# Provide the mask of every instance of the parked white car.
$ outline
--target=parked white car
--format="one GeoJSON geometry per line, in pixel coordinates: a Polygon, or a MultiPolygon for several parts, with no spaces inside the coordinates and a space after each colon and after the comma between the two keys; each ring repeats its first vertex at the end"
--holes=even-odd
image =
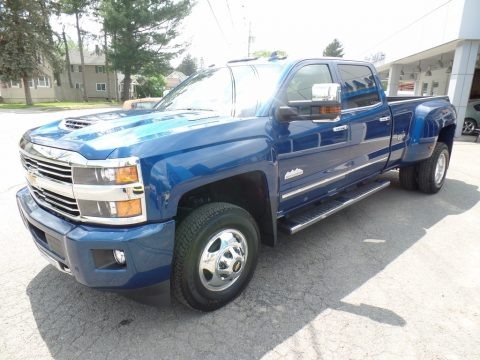
{"type": "Polygon", "coordinates": [[[470,100],[467,106],[465,118],[462,130],[462,134],[469,135],[473,133],[475,129],[480,128],[480,99],[476,99],[474,100],[470,100]]]}

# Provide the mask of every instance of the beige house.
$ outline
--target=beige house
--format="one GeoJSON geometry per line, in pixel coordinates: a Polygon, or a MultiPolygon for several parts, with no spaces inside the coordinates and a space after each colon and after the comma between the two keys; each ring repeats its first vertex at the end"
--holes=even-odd
{"type": "Polygon", "coordinates": [[[164,78],[166,81],[165,90],[170,90],[174,88],[184,80],[188,77],[189,76],[187,76],[181,72],[177,71],[174,71],[164,78]]]}
{"type": "MultiPolygon", "coordinates": [[[[33,101],[38,102],[55,101],[55,88],[53,72],[44,60],[42,56],[39,60],[41,71],[41,75],[35,77],[29,81],[29,84],[33,101]]],[[[0,81],[0,95],[5,103],[20,103],[25,101],[25,94],[23,86],[24,86],[23,82],[19,79],[6,82],[0,81]]]]}
{"type": "MultiPolygon", "coordinates": [[[[82,101],[83,97],[83,90],[82,72],[85,72],[87,96],[89,100],[106,100],[119,98],[120,82],[113,71],[109,71],[109,83],[107,80],[107,75],[105,65],[105,55],[97,50],[92,52],[88,50],[84,52],[84,60],[85,66],[82,68],[78,50],[70,50],[70,72],[72,80],[72,87],[70,87],[66,68],[60,75],[58,79],[54,78],[53,71],[45,61],[41,59],[41,75],[34,77],[29,83],[33,102],[76,101],[82,101]]],[[[16,81],[0,82],[0,95],[5,103],[20,103],[25,101],[25,97],[22,80],[16,81]]]]}
{"type": "Polygon", "coordinates": [[[70,100],[77,101],[81,101],[83,97],[83,87],[82,72],[85,72],[86,88],[87,96],[89,100],[106,100],[115,99],[117,96],[116,92],[117,86],[114,72],[110,71],[108,75],[109,83],[107,80],[107,73],[105,65],[105,56],[102,52],[96,51],[84,51],[84,68],[81,67],[80,54],[78,50],[70,50],[70,72],[72,80],[73,89],[70,88],[67,71],[62,72],[62,85],[56,87],[56,96],[58,100],[63,101],[70,100]]]}

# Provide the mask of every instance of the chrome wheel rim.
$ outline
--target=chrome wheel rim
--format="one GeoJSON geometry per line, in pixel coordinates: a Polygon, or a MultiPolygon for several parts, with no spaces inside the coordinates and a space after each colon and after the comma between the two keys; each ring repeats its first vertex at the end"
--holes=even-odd
{"type": "Polygon", "coordinates": [[[472,133],[475,129],[475,126],[473,122],[468,120],[465,120],[463,126],[463,133],[468,134],[472,133]]]}
{"type": "Polygon", "coordinates": [[[221,231],[210,238],[203,250],[199,263],[199,277],[204,287],[211,291],[222,291],[227,289],[235,283],[243,272],[246,262],[248,254],[248,248],[246,238],[240,231],[233,229],[227,229],[221,231]]]}
{"type": "Polygon", "coordinates": [[[440,185],[442,182],[446,171],[447,161],[446,155],[443,151],[438,158],[435,170],[435,181],[436,185],[440,185]]]}

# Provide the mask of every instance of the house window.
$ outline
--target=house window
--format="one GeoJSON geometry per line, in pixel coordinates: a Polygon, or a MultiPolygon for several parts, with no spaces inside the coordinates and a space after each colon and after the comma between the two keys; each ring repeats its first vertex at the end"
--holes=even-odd
{"type": "Polygon", "coordinates": [[[106,91],[106,83],[96,83],[96,90],[99,91],[106,91]]]}
{"type": "Polygon", "coordinates": [[[29,79],[28,82],[29,87],[32,88],[34,87],[33,79],[29,79]]]}
{"type": "Polygon", "coordinates": [[[11,87],[14,88],[19,88],[20,86],[20,81],[18,80],[11,80],[11,87]]]}
{"type": "Polygon", "coordinates": [[[39,76],[38,78],[37,87],[48,87],[50,86],[49,79],[47,76],[39,76]]]}
{"type": "Polygon", "coordinates": [[[95,66],[95,72],[98,73],[105,73],[105,66],[95,66]]]}
{"type": "Polygon", "coordinates": [[[82,87],[81,83],[76,82],[75,85],[75,89],[81,89],[82,87]]]}
{"type": "Polygon", "coordinates": [[[82,72],[82,66],[80,65],[70,65],[70,72],[82,72]]]}

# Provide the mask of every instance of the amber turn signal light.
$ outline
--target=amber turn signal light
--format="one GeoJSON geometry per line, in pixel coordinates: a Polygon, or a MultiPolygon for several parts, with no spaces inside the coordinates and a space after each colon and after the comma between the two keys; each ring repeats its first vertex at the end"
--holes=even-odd
{"type": "Polygon", "coordinates": [[[333,114],[340,113],[341,111],[341,107],[339,106],[320,106],[319,109],[319,113],[322,114],[333,114]]]}
{"type": "Polygon", "coordinates": [[[142,214],[141,200],[139,199],[135,199],[133,200],[121,201],[117,201],[116,204],[116,216],[119,217],[130,217],[137,216],[142,214]]]}
{"type": "Polygon", "coordinates": [[[135,166],[126,166],[128,167],[123,167],[115,169],[115,182],[118,184],[124,184],[138,182],[138,178],[137,167],[135,166]]]}

